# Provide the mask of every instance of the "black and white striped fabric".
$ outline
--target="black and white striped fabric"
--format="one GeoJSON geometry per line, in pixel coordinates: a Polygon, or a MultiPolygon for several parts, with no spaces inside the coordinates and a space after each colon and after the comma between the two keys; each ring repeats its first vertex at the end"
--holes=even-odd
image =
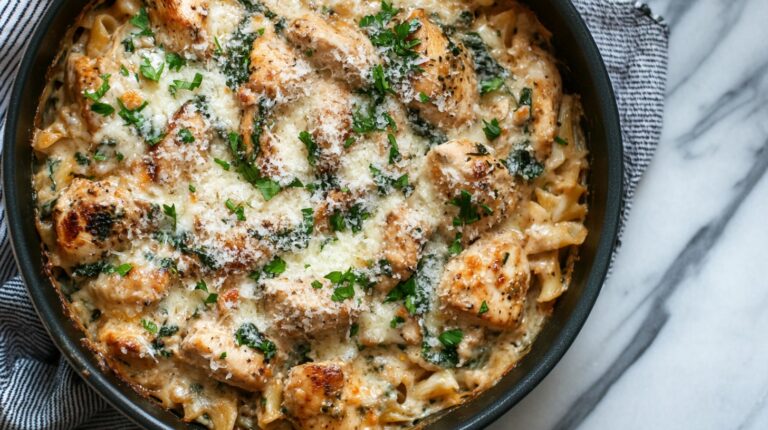
{"type": "MultiPolygon", "coordinates": [[[[0,208],[0,334],[0,430],[43,429],[121,429],[136,428],[132,423],[110,407],[73,372],[48,338],[34,311],[18,274],[10,249],[4,211],[0,208]]],[[[667,30],[659,18],[652,16],[645,5],[624,0],[573,0],[590,28],[605,59],[618,98],[625,146],[625,180],[626,203],[622,216],[626,219],[637,184],[652,157],[661,132],[667,60],[667,30]]],[[[10,90],[27,41],[48,6],[48,0],[1,0],[0,5],[0,118],[5,118],[10,90]]]]}

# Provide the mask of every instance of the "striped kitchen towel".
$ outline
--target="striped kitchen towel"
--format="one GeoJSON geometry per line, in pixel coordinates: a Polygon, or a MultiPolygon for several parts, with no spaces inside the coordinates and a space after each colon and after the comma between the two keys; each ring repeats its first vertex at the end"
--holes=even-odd
{"type": "MultiPolygon", "coordinates": [[[[51,342],[38,319],[26,294],[25,287],[19,277],[9,244],[4,211],[0,208],[0,324],[0,430],[43,429],[122,429],[135,428],[134,424],[112,409],[73,372],[51,342]]],[[[661,132],[667,60],[667,31],[665,25],[642,4],[624,0],[573,0],[592,31],[608,67],[618,99],[625,150],[625,204],[622,219],[626,219],[636,185],[653,156],[661,132]]],[[[5,118],[11,86],[28,40],[49,4],[49,0],[2,0],[0,6],[0,118],[5,118]]]]}

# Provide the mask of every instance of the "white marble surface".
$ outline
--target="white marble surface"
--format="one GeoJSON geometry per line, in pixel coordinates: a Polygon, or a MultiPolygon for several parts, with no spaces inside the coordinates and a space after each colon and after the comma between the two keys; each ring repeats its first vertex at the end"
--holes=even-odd
{"type": "Polygon", "coordinates": [[[768,181],[764,179],[768,163],[768,0],[649,0],[652,11],[663,16],[671,29],[668,83],[664,130],[658,151],[640,186],[615,268],[582,332],[559,365],[532,393],[490,428],[494,429],[768,429],[768,280],[762,271],[768,264],[768,181]]]}

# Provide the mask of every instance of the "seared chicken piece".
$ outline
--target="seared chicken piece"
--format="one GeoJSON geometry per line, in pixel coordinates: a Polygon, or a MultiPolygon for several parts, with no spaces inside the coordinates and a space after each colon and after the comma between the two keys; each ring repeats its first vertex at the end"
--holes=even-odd
{"type": "Polygon", "coordinates": [[[271,27],[267,27],[264,34],[254,40],[250,56],[250,79],[238,89],[238,98],[245,107],[256,105],[263,96],[279,102],[292,99],[300,89],[303,79],[310,73],[311,69],[307,63],[297,57],[286,41],[276,34],[271,27]]]}
{"type": "Polygon", "coordinates": [[[154,32],[158,42],[173,51],[178,52],[185,52],[192,51],[204,57],[210,47],[204,29],[207,18],[209,5],[208,0],[148,0],[148,12],[151,22],[164,27],[165,31],[154,32]]]}
{"type": "Polygon", "coordinates": [[[424,72],[413,75],[411,82],[415,95],[425,94],[430,100],[423,103],[419,95],[409,101],[409,107],[416,109],[425,120],[444,129],[449,129],[462,126],[475,118],[473,106],[479,101],[476,78],[473,64],[466,50],[460,43],[450,41],[441,28],[429,20],[425,11],[418,9],[411,13],[407,21],[417,21],[421,27],[409,37],[413,39],[417,39],[421,42],[413,49],[428,60],[420,65],[424,72]]]}
{"type": "Polygon", "coordinates": [[[462,139],[449,142],[431,149],[427,156],[425,165],[430,166],[430,178],[440,192],[451,201],[451,214],[454,218],[453,226],[462,226],[462,239],[465,244],[470,242],[495,225],[517,206],[520,197],[514,180],[505,166],[491,155],[483,145],[474,143],[468,140],[462,139]]]}
{"type": "Polygon", "coordinates": [[[241,388],[247,391],[261,391],[273,373],[263,351],[252,348],[246,344],[238,345],[236,341],[237,329],[215,321],[199,319],[193,322],[189,327],[186,335],[181,342],[181,356],[183,360],[190,364],[206,371],[213,378],[226,384],[241,388]]]}
{"type": "Polygon", "coordinates": [[[352,116],[352,108],[351,95],[348,90],[336,83],[323,83],[316,85],[313,91],[322,92],[321,105],[313,108],[308,119],[308,129],[317,146],[316,161],[316,170],[325,173],[332,173],[339,167],[339,159],[345,150],[345,140],[351,136],[352,116]]]}
{"type": "Polygon", "coordinates": [[[300,365],[292,368],[283,392],[283,405],[289,416],[299,428],[310,430],[319,429],[339,428],[340,422],[343,418],[345,410],[342,400],[345,384],[345,375],[341,364],[332,362],[319,362],[300,365]]]}
{"type": "Polygon", "coordinates": [[[148,175],[153,181],[164,184],[173,184],[179,182],[188,183],[196,167],[207,166],[208,160],[206,156],[211,137],[210,126],[207,120],[204,116],[192,102],[187,102],[176,112],[168,125],[165,137],[156,145],[148,148],[148,154],[144,161],[148,175]]]}
{"type": "Polygon", "coordinates": [[[530,284],[530,268],[521,241],[521,235],[516,232],[506,232],[482,238],[448,262],[438,287],[438,292],[442,305],[456,313],[464,315],[497,329],[510,329],[517,325],[523,313],[526,293],[530,284]]]}
{"type": "Polygon", "coordinates": [[[267,241],[255,236],[248,225],[240,224],[224,229],[211,230],[211,223],[204,218],[196,217],[194,224],[193,237],[190,243],[190,247],[199,249],[206,257],[200,256],[201,262],[209,268],[230,274],[250,271],[255,267],[264,264],[272,257],[273,251],[267,241]]]}
{"type": "Polygon", "coordinates": [[[135,263],[132,269],[124,276],[114,273],[101,275],[89,283],[88,288],[96,300],[102,303],[106,307],[117,305],[125,306],[138,305],[148,305],[158,301],[166,295],[171,286],[172,277],[169,270],[155,267],[150,265],[146,266],[139,266],[135,263]]]}
{"type": "Polygon", "coordinates": [[[106,346],[108,350],[108,356],[126,360],[133,363],[138,361],[151,360],[155,357],[155,352],[151,343],[152,340],[149,334],[141,325],[138,321],[125,321],[112,318],[107,321],[98,331],[97,338],[100,343],[106,346]]]}
{"type": "Polygon", "coordinates": [[[325,279],[317,280],[323,287],[313,288],[311,279],[294,279],[276,278],[265,281],[264,292],[266,303],[266,307],[272,315],[279,330],[292,336],[302,336],[311,337],[317,334],[331,330],[344,331],[361,310],[353,299],[338,301],[333,301],[334,287],[325,279]]]}
{"type": "Polygon", "coordinates": [[[293,21],[286,31],[286,37],[294,44],[307,54],[311,63],[317,68],[330,70],[336,78],[349,83],[353,89],[363,87],[370,81],[371,71],[377,60],[377,56],[373,46],[367,37],[356,28],[339,20],[327,22],[320,15],[309,13],[293,21]]]}
{"type": "Polygon", "coordinates": [[[514,27],[505,31],[505,41],[513,65],[512,72],[519,79],[531,90],[531,106],[521,105],[513,116],[519,124],[521,119],[530,121],[531,143],[538,159],[543,160],[548,156],[558,129],[557,121],[562,95],[562,80],[555,59],[552,54],[542,47],[548,45],[551,34],[538,20],[531,10],[516,3],[513,8],[497,18],[506,27],[514,27]]]}
{"type": "Polygon", "coordinates": [[[131,191],[110,180],[97,181],[75,178],[67,189],[62,192],[57,201],[52,213],[57,243],[63,254],[74,262],[87,263],[99,260],[107,251],[127,249],[134,235],[146,230],[151,229],[152,225],[146,216],[149,212],[149,205],[144,202],[135,201],[131,197],[131,191]]]}
{"type": "Polygon", "coordinates": [[[422,248],[431,234],[429,226],[418,217],[418,213],[407,206],[403,206],[387,214],[385,229],[383,235],[387,242],[384,247],[383,257],[389,264],[392,274],[389,280],[377,282],[377,288],[386,291],[398,283],[409,279],[416,269],[420,258],[422,248]]]}
{"type": "Polygon", "coordinates": [[[85,91],[95,92],[102,84],[99,59],[95,59],[78,53],[73,53],[67,59],[67,66],[66,75],[68,83],[66,87],[72,91],[71,100],[76,101],[80,108],[81,115],[90,133],[95,133],[101,126],[105,117],[91,110],[92,101],[84,96],[85,91]]]}

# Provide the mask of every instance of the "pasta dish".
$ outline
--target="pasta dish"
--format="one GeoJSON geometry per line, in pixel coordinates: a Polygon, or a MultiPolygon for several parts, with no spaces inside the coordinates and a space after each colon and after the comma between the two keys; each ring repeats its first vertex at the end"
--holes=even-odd
{"type": "Polygon", "coordinates": [[[33,137],[36,220],[49,276],[86,343],[104,365],[140,393],[184,419],[214,429],[407,429],[490,388],[526,354],[558,299],[567,289],[580,246],[586,238],[587,148],[580,126],[582,112],[578,96],[565,93],[548,32],[529,9],[515,2],[411,0],[376,1],[322,0],[116,0],[91,3],[70,29],[47,76],[33,137]]]}

